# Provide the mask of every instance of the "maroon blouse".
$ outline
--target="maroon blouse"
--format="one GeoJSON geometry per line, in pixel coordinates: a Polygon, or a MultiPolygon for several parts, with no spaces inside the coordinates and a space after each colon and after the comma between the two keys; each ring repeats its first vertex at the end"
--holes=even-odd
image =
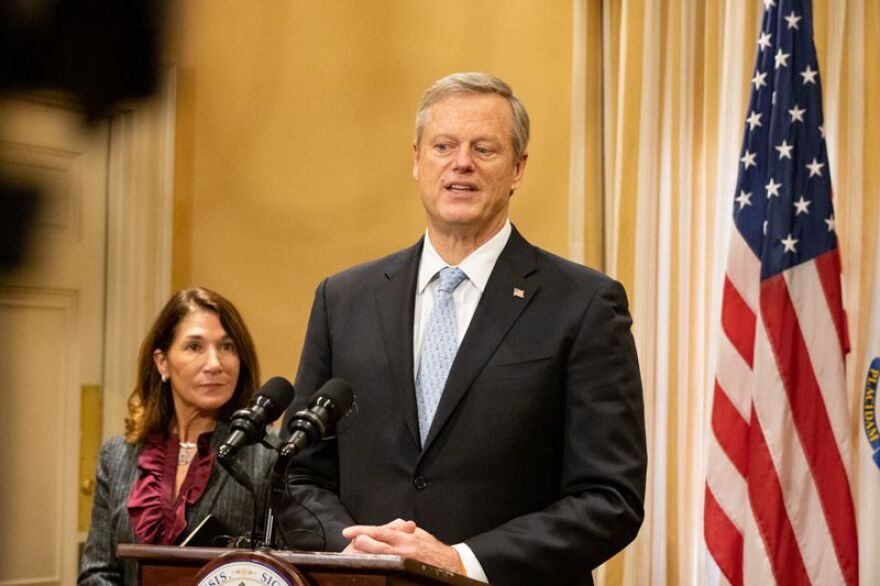
{"type": "Polygon", "coordinates": [[[210,442],[212,432],[203,433],[197,440],[197,452],[194,456],[176,499],[172,497],[178,466],[179,439],[176,434],[157,431],[151,431],[145,441],[144,447],[138,459],[139,477],[135,480],[128,502],[128,508],[132,527],[138,543],[166,545],[174,544],[186,528],[186,509],[196,503],[204,493],[213,468],[214,454],[210,442]]]}

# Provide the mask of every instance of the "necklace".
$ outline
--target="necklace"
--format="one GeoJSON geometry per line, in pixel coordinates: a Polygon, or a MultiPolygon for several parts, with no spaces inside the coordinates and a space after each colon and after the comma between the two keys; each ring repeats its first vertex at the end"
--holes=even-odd
{"type": "Polygon", "coordinates": [[[192,442],[179,442],[178,466],[186,466],[190,464],[195,454],[196,450],[197,444],[192,442]]]}

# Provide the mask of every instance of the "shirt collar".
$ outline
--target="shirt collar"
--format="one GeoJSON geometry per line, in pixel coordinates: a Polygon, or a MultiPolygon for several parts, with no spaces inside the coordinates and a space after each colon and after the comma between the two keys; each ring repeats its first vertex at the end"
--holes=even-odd
{"type": "MultiPolygon", "coordinates": [[[[467,276],[468,280],[482,293],[484,291],[495,264],[506,245],[512,231],[510,221],[507,220],[501,230],[486,242],[472,252],[457,265],[467,276]]],[[[440,270],[449,265],[445,262],[433,246],[426,230],[420,261],[417,286],[417,294],[421,295],[426,287],[440,270]]]]}

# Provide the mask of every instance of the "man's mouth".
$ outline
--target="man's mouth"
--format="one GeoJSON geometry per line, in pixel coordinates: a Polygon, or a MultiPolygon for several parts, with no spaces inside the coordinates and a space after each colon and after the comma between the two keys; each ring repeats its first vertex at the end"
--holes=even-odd
{"type": "Polygon", "coordinates": [[[452,183],[448,183],[445,187],[446,190],[457,192],[470,192],[478,190],[477,186],[471,183],[453,182],[452,183]]]}

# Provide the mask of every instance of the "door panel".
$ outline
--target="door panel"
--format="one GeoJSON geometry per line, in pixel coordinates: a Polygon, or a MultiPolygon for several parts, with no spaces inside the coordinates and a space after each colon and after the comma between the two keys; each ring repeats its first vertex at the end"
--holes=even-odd
{"type": "Polygon", "coordinates": [[[43,195],[38,219],[29,240],[28,262],[17,271],[3,275],[0,290],[0,392],[7,431],[0,449],[0,467],[6,479],[0,483],[0,519],[4,519],[0,539],[0,585],[25,584],[67,585],[75,583],[77,563],[77,504],[79,449],[80,387],[87,384],[100,385],[103,374],[107,185],[109,122],[88,130],[81,128],[79,113],[63,105],[8,99],[0,103],[0,162],[4,175],[38,185],[43,195]]]}

